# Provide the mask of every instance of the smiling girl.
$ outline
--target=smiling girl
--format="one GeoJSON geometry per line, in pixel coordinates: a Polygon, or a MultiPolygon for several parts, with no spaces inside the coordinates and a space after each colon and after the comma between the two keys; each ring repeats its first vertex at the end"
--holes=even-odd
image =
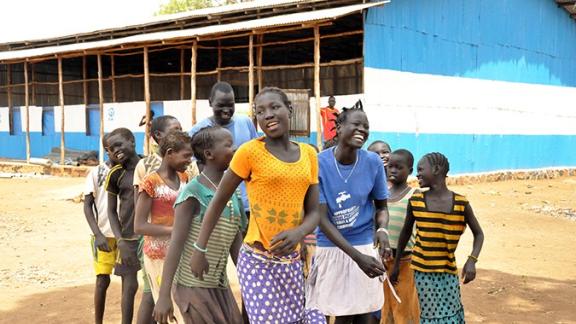
{"type": "Polygon", "coordinates": [[[370,313],[381,309],[384,299],[381,281],[376,278],[384,275],[385,270],[380,257],[387,258],[391,256],[387,235],[388,215],[387,204],[388,192],[384,167],[377,154],[362,149],[369,135],[369,123],[366,114],[359,104],[353,108],[344,110],[337,118],[337,146],[322,152],[318,155],[320,170],[319,180],[320,186],[320,229],[317,235],[317,247],[315,259],[308,280],[309,292],[308,307],[317,308],[326,315],[336,316],[336,323],[367,323],[370,318],[370,313]],[[373,245],[376,241],[380,247],[380,256],[373,245]]]}
{"type": "Polygon", "coordinates": [[[285,93],[277,88],[268,87],[263,89],[255,98],[255,112],[258,123],[265,135],[241,146],[235,154],[228,170],[219,184],[217,192],[207,209],[191,260],[192,272],[201,279],[208,269],[206,257],[206,245],[224,207],[238,185],[244,180],[247,184],[248,197],[250,201],[250,222],[238,259],[237,267],[243,300],[251,323],[325,322],[323,317],[305,313],[303,269],[298,246],[305,235],[313,231],[318,223],[318,164],[315,150],[307,144],[296,143],[289,140],[289,119],[292,112],[292,106],[285,93]]]}

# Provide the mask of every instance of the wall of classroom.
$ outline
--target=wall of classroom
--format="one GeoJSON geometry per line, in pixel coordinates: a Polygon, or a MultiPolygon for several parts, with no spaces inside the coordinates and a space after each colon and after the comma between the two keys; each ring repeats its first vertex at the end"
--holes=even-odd
{"type": "Polygon", "coordinates": [[[368,10],[365,22],[365,69],[364,74],[365,106],[373,125],[370,140],[381,139],[388,141],[394,148],[408,148],[418,158],[427,152],[439,151],[448,155],[453,173],[468,173],[501,170],[569,166],[576,166],[576,118],[576,22],[552,1],[530,0],[481,0],[477,1],[443,0],[426,1],[404,0],[368,10]]]}
{"type": "MultiPolygon", "coordinates": [[[[98,105],[67,105],[65,109],[65,149],[100,151],[99,137],[100,119],[98,105]]],[[[45,107],[29,106],[30,128],[31,157],[44,157],[54,148],[60,148],[61,128],[61,107],[45,107]]],[[[128,103],[105,103],[103,120],[104,124],[104,132],[109,132],[118,127],[126,127],[134,133],[136,140],[136,146],[138,153],[143,154],[145,131],[144,127],[138,126],[146,111],[145,102],[130,102],[128,103]]],[[[14,107],[15,134],[10,134],[8,107],[0,107],[0,142],[8,145],[0,145],[0,158],[21,159],[26,159],[26,115],[24,107],[14,107]]],[[[190,99],[180,101],[161,101],[152,103],[151,108],[155,115],[173,115],[181,122],[184,131],[192,128],[192,116],[190,99]]],[[[316,116],[314,112],[315,98],[310,98],[310,126],[311,132],[310,137],[293,137],[298,141],[316,143],[316,116]]],[[[207,100],[197,100],[197,120],[199,121],[213,115],[207,100]]],[[[351,106],[363,96],[360,95],[336,96],[338,106],[351,106]]],[[[248,115],[248,103],[236,103],[236,114],[248,115]]],[[[328,97],[322,97],[321,102],[322,106],[327,106],[328,97]]]]}

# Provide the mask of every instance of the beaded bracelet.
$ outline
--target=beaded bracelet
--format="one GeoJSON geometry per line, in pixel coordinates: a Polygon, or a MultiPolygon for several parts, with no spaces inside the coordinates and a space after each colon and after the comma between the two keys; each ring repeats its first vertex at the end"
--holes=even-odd
{"type": "Polygon", "coordinates": [[[206,248],[202,248],[198,246],[196,242],[193,244],[193,248],[194,248],[200,252],[205,253],[209,252],[208,251],[208,249],[206,248]]]}
{"type": "Polygon", "coordinates": [[[468,258],[474,260],[472,261],[477,262],[478,260],[478,258],[472,255],[469,255],[468,258]]]}

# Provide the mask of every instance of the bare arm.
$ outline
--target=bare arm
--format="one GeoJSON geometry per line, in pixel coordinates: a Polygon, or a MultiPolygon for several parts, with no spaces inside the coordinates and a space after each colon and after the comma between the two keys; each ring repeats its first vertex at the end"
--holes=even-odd
{"type": "Polygon", "coordinates": [[[210,203],[205,213],[198,238],[196,244],[201,247],[206,247],[208,240],[216,225],[220,216],[226,205],[238,186],[243,180],[242,178],[237,175],[231,170],[229,169],[224,175],[213,198],[210,203]]]}
{"type": "Polygon", "coordinates": [[[113,233],[117,240],[122,239],[122,232],[117,209],[118,204],[116,195],[108,192],[108,216],[111,228],[113,233]]]}
{"type": "Polygon", "coordinates": [[[167,226],[163,225],[153,224],[148,221],[148,217],[150,213],[152,205],[152,199],[147,192],[143,191],[139,193],[135,210],[134,230],[136,234],[152,236],[156,237],[163,236],[170,236],[172,230],[172,226],[167,226]]]}
{"type": "Polygon", "coordinates": [[[320,204],[320,227],[322,231],[330,240],[353,260],[362,270],[366,275],[372,278],[383,274],[385,271],[383,264],[378,260],[370,256],[360,253],[355,247],[351,245],[331,221],[330,221],[326,204],[320,204]]]}
{"type": "Polygon", "coordinates": [[[174,276],[179,264],[190,227],[195,216],[198,215],[200,208],[198,201],[194,198],[190,198],[185,201],[177,205],[175,209],[175,214],[174,229],[172,233],[170,244],[168,250],[164,263],[161,281],[161,285],[159,294],[159,298],[155,306],[154,313],[154,319],[160,323],[167,323],[173,316],[173,308],[171,300],[171,289],[173,285],[174,276]]]}
{"type": "MultiPolygon", "coordinates": [[[[379,228],[388,229],[389,219],[389,215],[387,203],[386,199],[381,200],[375,200],[374,203],[376,208],[375,219],[376,228],[379,229],[379,228]]],[[[388,260],[392,258],[392,255],[389,242],[389,238],[387,232],[381,231],[376,231],[375,236],[375,241],[379,248],[379,253],[384,260],[388,260]]]]}
{"type": "Polygon", "coordinates": [[[240,248],[242,244],[243,239],[241,231],[239,230],[236,235],[232,244],[229,252],[231,257],[234,264],[235,265],[237,265],[237,261],[239,253],[240,248]]]}
{"type": "Polygon", "coordinates": [[[94,213],[94,197],[92,193],[85,195],[84,200],[83,210],[88,224],[94,236],[103,236],[103,235],[99,228],[96,220],[96,216],[94,213]]]}
{"type": "Polygon", "coordinates": [[[484,234],[482,229],[477,219],[474,214],[472,207],[468,204],[465,209],[465,220],[467,224],[470,228],[472,232],[474,237],[473,242],[473,250],[463,268],[462,275],[464,285],[475,279],[476,273],[476,269],[475,264],[481,251],[483,245],[484,239],[484,234]]]}
{"type": "Polygon", "coordinates": [[[109,246],[106,238],[103,234],[98,226],[96,218],[94,212],[94,197],[92,193],[85,195],[84,204],[84,213],[88,224],[91,230],[94,235],[95,244],[98,249],[102,251],[109,252],[111,250],[109,246]]]}
{"type": "Polygon", "coordinates": [[[394,263],[394,270],[391,274],[390,279],[393,284],[396,284],[398,280],[400,260],[403,253],[410,238],[411,237],[415,221],[411,205],[408,203],[406,216],[404,224],[399,237],[394,263]]]}

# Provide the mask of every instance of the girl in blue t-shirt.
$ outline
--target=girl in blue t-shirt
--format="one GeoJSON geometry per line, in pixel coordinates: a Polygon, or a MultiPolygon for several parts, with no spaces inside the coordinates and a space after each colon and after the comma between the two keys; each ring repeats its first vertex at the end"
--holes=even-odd
{"type": "Polygon", "coordinates": [[[371,313],[381,309],[384,301],[381,278],[386,274],[381,258],[391,258],[391,253],[387,234],[388,216],[387,204],[388,192],[384,167],[378,155],[361,149],[369,135],[369,122],[360,102],[352,108],[343,110],[337,119],[337,146],[322,152],[318,155],[319,166],[320,204],[321,221],[317,237],[317,247],[315,259],[309,276],[307,302],[309,307],[317,308],[327,316],[336,316],[336,323],[368,323],[371,313]],[[374,242],[380,247],[378,252],[374,247],[374,242]]]}

